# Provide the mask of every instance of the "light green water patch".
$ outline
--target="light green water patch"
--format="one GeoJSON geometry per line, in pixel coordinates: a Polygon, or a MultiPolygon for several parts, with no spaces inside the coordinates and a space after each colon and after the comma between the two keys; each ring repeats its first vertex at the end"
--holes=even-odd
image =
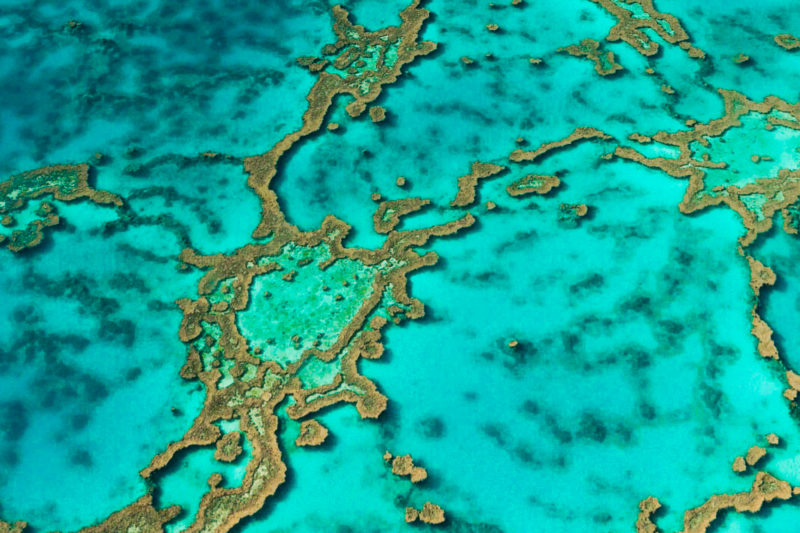
{"type": "Polygon", "coordinates": [[[613,0],[616,5],[632,13],[632,18],[646,20],[651,18],[649,14],[645,12],[641,5],[636,3],[627,3],[620,0],[613,0]]]}
{"type": "MultiPolygon", "coordinates": [[[[335,57],[330,57],[331,63],[327,68],[327,71],[338,75],[345,79],[349,77],[360,77],[369,72],[377,72],[377,66],[385,47],[382,45],[367,45],[364,49],[364,51],[357,54],[353,52],[354,46],[349,46],[345,48],[335,57]],[[345,54],[353,54],[354,60],[347,65],[345,69],[338,69],[333,65],[333,61],[345,54]],[[352,67],[356,67],[356,72],[352,74],[347,71],[352,67]]],[[[386,49],[386,56],[384,60],[385,66],[391,68],[397,60],[398,43],[393,43],[390,47],[386,49]],[[389,57],[389,51],[393,53],[389,57]]]]}
{"type": "MultiPolygon", "coordinates": [[[[707,138],[710,146],[703,146],[696,142],[690,144],[696,160],[706,155],[714,162],[725,162],[728,168],[720,169],[707,169],[705,181],[707,188],[733,185],[740,187],[753,183],[759,178],[776,178],[780,169],[796,169],[800,164],[800,131],[782,126],[776,126],[771,130],[764,129],[768,123],[764,114],[750,113],[741,117],[742,125],[728,130],[719,138],[707,138]],[[755,162],[753,156],[758,156],[755,162]]],[[[778,118],[787,118],[780,115],[772,115],[778,118]]]]}
{"type": "Polygon", "coordinates": [[[643,155],[648,158],[654,158],[661,157],[671,159],[676,159],[680,156],[680,152],[679,148],[669,145],[654,142],[647,144],[639,144],[625,143],[625,145],[631,147],[643,155]]]}
{"type": "Polygon", "coordinates": [[[607,71],[611,71],[614,67],[614,62],[610,61],[608,55],[605,53],[601,53],[598,57],[602,70],[607,71]]]}
{"type": "Polygon", "coordinates": [[[765,219],[765,216],[763,212],[763,207],[768,200],[767,195],[757,193],[741,196],[739,198],[745,205],[749,211],[753,212],[756,216],[757,221],[761,221],[765,219]]]}
{"type": "Polygon", "coordinates": [[[340,373],[341,369],[341,359],[339,358],[330,362],[325,362],[315,357],[310,357],[304,364],[297,374],[301,381],[304,389],[311,389],[332,383],[336,375],[340,373]]]}
{"type": "Polygon", "coordinates": [[[276,258],[263,258],[259,261],[276,261],[285,269],[255,278],[251,286],[248,308],[236,314],[240,332],[251,341],[251,346],[261,348],[261,358],[278,361],[282,366],[297,361],[305,350],[315,347],[325,351],[335,343],[341,331],[356,315],[364,302],[372,293],[372,285],[378,270],[386,268],[389,263],[368,267],[357,261],[349,259],[339,259],[323,271],[318,266],[330,256],[326,245],[312,249],[289,244],[280,256],[276,258]]]}
{"type": "Polygon", "coordinates": [[[670,35],[674,35],[674,31],[668,23],[664,20],[658,20],[658,24],[670,35]]]}
{"type": "Polygon", "coordinates": [[[351,383],[343,381],[339,386],[334,389],[323,394],[312,394],[308,396],[307,401],[309,404],[327,396],[334,395],[345,391],[349,391],[361,396],[362,396],[367,392],[351,383]]]}
{"type": "MultiPolygon", "coordinates": [[[[332,383],[336,375],[342,372],[342,360],[353,348],[364,332],[374,330],[369,324],[374,317],[379,316],[392,321],[392,316],[389,311],[390,307],[403,309],[399,312],[395,312],[394,316],[402,316],[409,307],[399,303],[392,295],[393,286],[389,283],[384,290],[383,297],[378,307],[368,318],[363,329],[353,337],[353,339],[332,361],[324,362],[315,357],[309,358],[298,371],[298,375],[305,389],[311,389],[332,383]]],[[[328,392],[323,395],[313,395],[309,397],[309,401],[332,393],[328,392]]],[[[361,395],[364,391],[358,389],[350,389],[361,395]]],[[[339,387],[334,393],[344,388],[339,387]]]]}
{"type": "Polygon", "coordinates": [[[387,48],[384,58],[384,62],[385,66],[389,68],[393,68],[397,60],[398,56],[398,51],[399,47],[402,42],[402,37],[398,42],[390,44],[387,48]]]}
{"type": "Polygon", "coordinates": [[[215,291],[207,297],[211,305],[224,301],[229,304],[232,300],[234,295],[233,284],[235,278],[232,277],[223,279],[217,286],[215,291]]]}

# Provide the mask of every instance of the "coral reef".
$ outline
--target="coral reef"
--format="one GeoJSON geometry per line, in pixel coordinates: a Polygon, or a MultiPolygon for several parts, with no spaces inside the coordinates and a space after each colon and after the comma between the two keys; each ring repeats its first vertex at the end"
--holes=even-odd
{"type": "Polygon", "coordinates": [[[766,358],[779,359],[778,351],[772,339],[773,331],[757,312],[760,292],[763,285],[774,285],[777,279],[774,271],[757,260],[747,255],[751,276],[750,287],[752,289],[755,301],[751,310],[752,320],[752,328],[751,333],[755,336],[758,341],[758,351],[761,356],[766,358]]]}
{"type": "MultiPolygon", "coordinates": [[[[701,506],[686,511],[684,515],[684,526],[681,533],[706,533],[716,519],[720,511],[731,509],[739,513],[747,512],[756,513],[760,511],[764,504],[776,500],[790,500],[793,496],[793,490],[789,483],[780,480],[765,472],[758,472],[750,491],[734,494],[721,494],[712,496],[701,506]]],[[[659,533],[659,529],[653,520],[653,514],[662,506],[656,498],[650,497],[640,503],[640,513],[636,525],[636,533],[659,533]]]]}
{"type": "Polygon", "coordinates": [[[163,531],[163,525],[179,514],[181,508],[177,506],[171,506],[165,509],[158,510],[154,508],[152,495],[147,494],[129,506],[113,514],[100,524],[83,529],[81,533],[119,533],[158,532],[163,531]]]}
{"type": "Polygon", "coordinates": [[[438,505],[427,502],[423,506],[423,507],[419,512],[419,518],[422,522],[430,524],[440,524],[445,522],[445,514],[443,509],[438,505]]]}
{"type": "Polygon", "coordinates": [[[748,451],[745,457],[746,464],[750,466],[755,466],[767,453],[765,449],[754,444],[748,451]]]}
{"type": "Polygon", "coordinates": [[[27,527],[27,523],[19,521],[12,524],[6,522],[0,521],[0,533],[22,533],[27,527]]]}
{"type": "Polygon", "coordinates": [[[386,117],[386,111],[383,107],[379,106],[374,106],[369,109],[369,114],[372,122],[376,123],[384,121],[386,117]]]}
{"type": "Polygon", "coordinates": [[[393,230],[399,224],[401,217],[419,210],[430,204],[429,200],[416,197],[398,200],[381,202],[373,215],[373,220],[374,230],[378,233],[385,234],[393,230]]]}
{"type": "Polygon", "coordinates": [[[641,54],[647,56],[652,56],[658,53],[659,44],[650,39],[643,29],[651,30],[668,43],[677,44],[693,58],[701,59],[705,58],[705,53],[692,45],[689,40],[689,36],[676,17],[672,15],[660,12],[656,9],[652,0],[591,0],[604,8],[618,20],[617,24],[611,29],[606,39],[613,42],[621,40],[632,46],[641,54]]]}
{"type": "Polygon", "coordinates": [[[800,39],[790,34],[779,34],[774,37],[774,42],[781,47],[787,50],[792,50],[800,48],[800,39]]]}
{"type": "Polygon", "coordinates": [[[595,139],[608,140],[612,137],[597,129],[589,127],[578,127],[571,134],[564,138],[556,141],[545,143],[533,150],[527,151],[519,149],[515,150],[509,155],[509,159],[513,162],[531,162],[544,157],[553,151],[561,149],[582,141],[595,139]]]}
{"type": "Polygon", "coordinates": [[[612,74],[625,68],[616,62],[614,53],[610,51],[605,51],[601,49],[598,41],[588,38],[582,40],[580,44],[560,48],[556,51],[565,52],[574,56],[587,58],[595,63],[595,69],[598,74],[602,76],[607,76],[612,74]]]}
{"type": "Polygon", "coordinates": [[[100,205],[110,204],[119,207],[123,204],[122,199],[117,195],[104,191],[94,189],[88,184],[89,167],[86,163],[78,165],[53,165],[15,175],[0,184],[0,217],[2,217],[2,226],[11,230],[7,235],[0,232],[0,242],[13,252],[19,252],[25,249],[34,247],[42,242],[45,228],[58,225],[60,221],[51,202],[41,201],[35,211],[36,218],[17,230],[12,214],[24,211],[30,202],[41,197],[48,197],[63,202],[85,199],[100,205]]]}
{"type": "Polygon", "coordinates": [[[740,215],[748,233],[740,239],[740,244],[745,247],[753,243],[759,234],[763,233],[773,227],[772,214],[782,210],[785,219],[792,219],[788,209],[800,197],[800,172],[791,168],[779,169],[775,177],[755,174],[742,185],[734,183],[719,188],[706,186],[705,179],[709,170],[728,168],[729,162],[717,162],[712,160],[713,154],[708,154],[709,140],[721,136],[729,130],[742,126],[741,117],[753,113],[763,116],[764,131],[768,133],[779,126],[788,130],[800,131],[800,106],[788,103],[776,97],[768,97],[762,102],[753,102],[737,91],[719,90],[725,105],[725,116],[705,123],[692,123],[692,129],[670,133],[661,131],[650,137],[653,141],[679,149],[678,158],[647,157],[633,148],[620,146],[613,152],[616,156],[638,162],[652,168],[657,168],[676,178],[688,179],[689,183],[683,199],[679,206],[681,212],[688,214],[714,205],[725,204],[740,215]]]}
{"type": "MultiPolygon", "coordinates": [[[[426,229],[388,233],[385,246],[378,250],[347,249],[341,245],[350,227],[333,217],[326,218],[319,230],[303,233],[288,224],[274,228],[274,238],[266,244],[250,244],[229,255],[202,256],[190,249],[184,250],[180,258],[184,263],[207,271],[198,286],[199,299],[178,301],[184,315],[179,337],[189,345],[189,355],[180,375],[187,379],[199,379],[207,388],[205,407],[180,442],[173,442],[140,473],[145,479],[168,464],[177,452],[190,446],[214,444],[221,436],[215,421],[239,419],[241,430],[252,446],[252,455],[240,488],[214,487],[204,496],[191,531],[227,531],[243,518],[254,513],[285,479],[285,468],[278,445],[276,407],[285,397],[292,396],[296,401],[286,411],[295,420],[339,402],[353,402],[362,417],[376,418],[385,408],[386,398],[378,392],[376,386],[357,372],[357,359],[381,357],[380,330],[391,320],[413,319],[424,315],[422,303],[406,295],[407,273],[434,264],[438,258],[432,252],[421,256],[414,250],[433,237],[451,234],[474,223],[473,217],[467,214],[456,221],[426,229]],[[305,271],[324,273],[351,264],[357,267],[355,277],[362,276],[369,291],[364,297],[335,299],[325,289],[314,293],[328,306],[335,307],[352,300],[356,314],[346,314],[334,339],[320,349],[306,342],[313,332],[285,330],[269,344],[242,334],[240,314],[252,306],[251,288],[262,278],[272,280],[271,300],[277,297],[282,284],[299,283],[305,271]],[[303,377],[306,364],[331,369],[327,380],[304,387],[303,377]],[[296,281],[288,282],[275,275],[290,267],[298,272],[296,281]],[[284,359],[287,350],[300,355],[297,359],[284,359]],[[253,344],[263,347],[257,354],[253,344]],[[225,300],[224,308],[214,304],[225,300]]],[[[364,285],[345,281],[341,285],[345,292],[364,285]]]]}
{"type": "Polygon", "coordinates": [[[559,205],[559,223],[567,227],[577,227],[581,219],[587,215],[589,211],[589,207],[585,204],[571,204],[563,203],[559,205]]]}
{"type": "Polygon", "coordinates": [[[428,474],[426,469],[415,465],[412,456],[409,454],[402,456],[397,456],[391,459],[391,455],[388,451],[389,459],[385,454],[383,458],[387,461],[391,460],[392,473],[402,477],[408,477],[412,483],[417,483],[427,479],[428,474]]]}
{"type": "Polygon", "coordinates": [[[455,199],[449,204],[453,207],[466,207],[472,205],[476,199],[476,191],[479,180],[499,175],[500,173],[505,171],[506,167],[490,163],[475,162],[471,164],[471,173],[458,178],[458,190],[455,199]]]}
{"type": "Polygon", "coordinates": [[[307,96],[308,108],[303,116],[301,129],[288,134],[265,154],[249,157],[244,160],[245,171],[249,174],[248,183],[262,202],[262,220],[252,235],[256,238],[267,237],[285,224],[285,217],[278,204],[277,198],[270,185],[277,173],[279,161],[300,139],[319,131],[336,95],[349,94],[354,99],[345,108],[352,118],[361,115],[369,104],[379,97],[385,85],[393,83],[402,73],[403,67],[419,57],[430,53],[436,49],[436,44],[429,41],[419,41],[418,36],[430,11],[420,7],[421,0],[415,0],[400,13],[402,25],[389,27],[370,33],[363,26],[352,24],[347,9],[338,5],[333,8],[334,24],[333,28],[338,40],[325,46],[322,51],[325,58],[301,58],[300,63],[319,76],[307,96]],[[360,67],[356,66],[360,61],[364,64],[360,67]],[[312,67],[324,63],[322,67],[312,67]]]}
{"type": "Polygon", "coordinates": [[[217,441],[214,457],[217,460],[223,462],[232,462],[236,460],[243,451],[241,444],[241,433],[235,431],[226,434],[217,441]]]}
{"type": "Polygon", "coordinates": [[[555,176],[549,176],[532,174],[528,174],[514,181],[507,186],[506,190],[509,195],[514,196],[522,196],[532,194],[537,194],[544,195],[548,193],[553,189],[558,187],[561,183],[560,179],[555,176]]]}
{"type": "Polygon", "coordinates": [[[434,525],[445,522],[445,514],[443,509],[439,506],[430,502],[426,502],[421,510],[418,510],[412,507],[406,507],[405,512],[405,521],[408,523],[412,523],[418,520],[422,521],[422,522],[434,525]]]}
{"type": "Polygon", "coordinates": [[[296,446],[318,446],[324,443],[328,435],[328,429],[316,420],[312,419],[301,422],[299,434],[295,442],[296,446]]]}

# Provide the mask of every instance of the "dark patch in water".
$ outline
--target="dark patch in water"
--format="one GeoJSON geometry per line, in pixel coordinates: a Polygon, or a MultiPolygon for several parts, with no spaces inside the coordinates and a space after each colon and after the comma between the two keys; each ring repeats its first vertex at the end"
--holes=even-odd
{"type": "Polygon", "coordinates": [[[608,431],[604,423],[595,415],[591,413],[584,413],[581,417],[577,434],[579,437],[589,439],[599,443],[603,442],[607,438],[608,431]]]}
{"type": "Polygon", "coordinates": [[[70,460],[73,465],[89,468],[93,465],[93,461],[90,455],[86,450],[81,449],[79,450],[74,450],[70,455],[70,460]]]}
{"type": "Polygon", "coordinates": [[[438,439],[444,436],[446,430],[444,423],[439,417],[430,417],[423,419],[418,423],[423,435],[427,438],[438,439]]]}

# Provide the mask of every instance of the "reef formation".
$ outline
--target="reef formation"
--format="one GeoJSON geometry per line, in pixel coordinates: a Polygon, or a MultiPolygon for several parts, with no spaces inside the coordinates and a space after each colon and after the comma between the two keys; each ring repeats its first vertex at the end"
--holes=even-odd
{"type": "MultiPolygon", "coordinates": [[[[649,156],[594,127],[579,127],[565,137],[529,150],[515,149],[502,164],[474,161],[468,174],[457,178],[455,198],[446,207],[459,215],[455,220],[419,229],[398,230],[402,217],[416,213],[433,203],[428,198],[410,197],[379,202],[372,219],[376,233],[386,236],[382,246],[372,250],[345,246],[351,226],[334,216],[327,216],[317,230],[302,231],[287,220],[274,189],[285,156],[306,138],[324,129],[338,131],[339,123],[326,122],[337,97],[351,98],[345,109],[353,119],[367,112],[376,125],[387,119],[386,108],[374,104],[386,86],[398,80],[407,64],[436,50],[435,43],[418,38],[429,12],[416,0],[400,13],[402,24],[371,32],[351,22],[347,9],[337,5],[333,11],[336,42],[325,46],[319,56],[298,57],[298,63],[316,76],[300,128],[286,135],[267,152],[243,159],[248,183],[261,202],[261,217],[252,242],[229,253],[207,255],[188,247],[180,254],[181,268],[203,271],[196,297],[177,301],[184,316],[178,333],[188,352],[180,377],[202,384],[206,394],[203,409],[182,438],[167,445],[140,473],[145,480],[172,464],[179,451],[214,446],[216,461],[233,462],[243,454],[242,438],[251,450],[243,481],[236,488],[223,487],[221,474],[212,474],[189,531],[225,532],[258,511],[286,480],[287,469],[277,434],[282,417],[301,422],[295,445],[313,447],[325,443],[329,430],[311,416],[335,404],[352,403],[362,418],[377,418],[386,410],[387,400],[376,384],[359,372],[358,360],[381,358],[383,328],[425,316],[424,304],[408,294],[408,275],[437,263],[438,254],[419,250],[432,239],[454,235],[475,225],[476,218],[466,209],[476,205],[481,182],[510,175],[505,191],[512,197],[549,194],[563,184],[558,175],[531,173],[521,170],[585,141],[616,145],[602,160],[616,158],[658,169],[688,183],[679,211],[686,214],[725,204],[739,215],[747,232],[739,239],[739,253],[749,264],[753,297],[752,330],[760,356],[782,363],[769,326],[758,314],[760,291],[776,283],[777,275],[747,250],[771,226],[777,212],[783,216],[783,230],[791,235],[800,232],[800,181],[797,166],[770,152],[745,153],[714,142],[739,130],[764,136],[784,154],[800,129],[800,106],[771,96],[758,103],[735,91],[719,90],[725,105],[724,117],[704,123],[693,121],[685,131],[629,134],[628,140],[644,146],[656,143],[677,149],[678,157],[649,156]],[[219,422],[238,422],[236,431],[222,431],[219,422]],[[302,314],[297,310],[297,294],[304,294],[302,314]]],[[[101,205],[124,206],[120,196],[90,188],[88,164],[47,167],[15,176],[0,184],[0,216],[10,235],[0,234],[8,249],[17,252],[41,243],[44,229],[60,222],[52,202],[87,199],[101,205]]],[[[705,57],[674,16],[657,11],[652,0],[592,0],[619,19],[605,40],[626,42],[646,57],[656,55],[659,45],[642,30],[650,31],[699,60],[705,57]]],[[[757,472],[750,492],[713,495],[703,505],[685,512],[683,533],[704,533],[723,510],[756,513],[768,502],[790,500],[799,490],[763,471],[757,472]]],[[[159,531],[181,511],[177,506],[156,510],[150,493],[85,532],[159,531]]],[[[560,51],[594,60],[597,74],[609,75],[623,69],[598,41],[588,39],[560,51]]],[[[418,484],[429,474],[410,457],[385,453],[393,473],[418,484]]],[[[641,502],[636,532],[655,533],[659,500],[652,496],[641,502]]],[[[428,502],[420,509],[406,507],[405,522],[445,523],[441,506],[428,502]]],[[[559,220],[570,227],[591,218],[588,204],[559,203],[559,220]]],[[[757,444],[733,461],[733,470],[740,473],[756,467],[768,451],[757,444]]],[[[786,397],[793,409],[800,388],[800,377],[786,367],[786,397]]],[[[789,34],[776,36],[775,42],[788,50],[799,46],[789,34]]],[[[24,531],[26,523],[0,524],[0,531],[24,531]]],[[[768,435],[768,445],[778,445],[778,435],[768,435]]],[[[519,341],[511,340],[507,347],[521,350],[519,341]]],[[[406,178],[397,178],[397,187],[406,187],[406,178]]],[[[488,31],[499,32],[499,25],[489,24],[488,31]]],[[[487,211],[497,207],[488,200],[487,211]]]]}
{"type": "Polygon", "coordinates": [[[19,252],[38,245],[43,241],[45,228],[56,226],[61,222],[53,201],[68,202],[85,199],[100,205],[122,206],[122,198],[112,193],[93,189],[88,183],[89,175],[89,167],[86,163],[77,165],[53,165],[15,175],[0,184],[0,243],[13,252],[19,252]]]}

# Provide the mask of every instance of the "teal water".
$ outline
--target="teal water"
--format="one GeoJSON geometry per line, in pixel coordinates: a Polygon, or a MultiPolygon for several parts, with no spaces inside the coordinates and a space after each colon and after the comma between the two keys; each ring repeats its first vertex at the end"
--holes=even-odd
{"type": "MultiPolygon", "coordinates": [[[[327,119],[341,127],[307,138],[288,154],[274,187],[289,221],[311,231],[330,213],[353,226],[347,245],[377,249],[386,239],[372,231],[375,191],[387,199],[430,197],[433,207],[403,219],[398,229],[423,228],[462,216],[448,205],[473,160],[510,165],[509,173],[483,181],[478,191],[476,228],[426,246],[441,256],[438,266],[411,275],[410,294],[426,303],[426,318],[385,329],[386,355],[359,367],[389,399],[389,409],[376,421],[363,421],[350,405],[325,410],[318,418],[332,433],[321,449],[294,446],[299,424],[282,414],[279,437],[289,471],[287,481],[240,532],[405,531],[404,508],[431,501],[445,508],[450,531],[621,531],[633,531],[640,499],[656,495],[666,507],[657,520],[664,531],[679,531],[684,510],[701,505],[711,494],[748,490],[753,477],[733,474],[730,462],[772,431],[786,441],[762,463],[771,474],[800,485],[800,430],[785,400],[783,368],[758,356],[750,329],[751,296],[747,264],[736,252],[736,239],[745,232],[738,215],[721,207],[688,218],[677,211],[687,183],[628,162],[601,160],[617,141],[583,143],[528,165],[507,163],[521,136],[526,150],[566,136],[578,126],[595,126],[622,142],[632,132],[678,131],[689,117],[707,122],[724,112],[717,88],[735,89],[758,101],[770,94],[796,102],[800,55],[776,47],[771,36],[800,28],[797,11],[787,0],[709,4],[661,1],[658,7],[676,15],[709,60],[701,63],[663,42],[658,57],[645,58],[623,42],[602,43],[626,69],[609,79],[597,76],[590,61],[555,52],[586,37],[602,41],[615,19],[591,1],[526,2],[523,8],[434,0],[425,4],[434,14],[421,35],[441,44],[436,54],[418,59],[379,99],[388,120],[352,119],[343,111],[349,97],[338,97],[327,119]],[[556,174],[564,184],[545,197],[511,198],[504,187],[527,173],[556,174]],[[393,476],[381,457],[385,450],[412,455],[430,474],[419,486],[393,476]],[[588,203],[591,213],[573,225],[558,219],[560,203],[588,203]],[[730,58],[741,51],[752,59],[739,66],[730,58]]],[[[188,246],[205,253],[229,253],[248,243],[261,214],[258,199],[247,186],[240,158],[263,152],[299,126],[314,77],[293,61],[333,41],[329,2],[212,3],[189,7],[151,0],[120,5],[101,2],[0,2],[0,33],[9,45],[0,58],[0,176],[51,164],[94,161],[93,185],[123,196],[126,206],[114,209],[84,202],[56,205],[63,225],[49,230],[42,245],[17,256],[0,249],[0,280],[0,413],[0,519],[29,521],[33,531],[74,531],[99,521],[149,490],[137,473],[171,441],[179,439],[203,406],[203,388],[178,376],[187,351],[176,335],[182,316],[173,301],[196,295],[201,272],[179,270],[178,253],[188,246]],[[75,31],[63,27],[72,18],[85,24],[75,31]]],[[[797,239],[773,229],[751,252],[776,272],[780,282],[766,292],[761,309],[787,366],[799,370],[797,239]]],[[[213,447],[191,448],[152,480],[157,505],[186,508],[166,529],[188,528],[212,473],[222,473],[225,488],[240,484],[251,448],[231,465],[213,460],[213,447]]],[[[303,309],[320,285],[350,273],[331,270],[317,278],[303,279],[238,317],[246,334],[261,342],[290,322],[310,331],[331,329],[328,308],[303,309]]],[[[799,515],[791,502],[758,516],[727,514],[717,531],[792,531],[799,515]]],[[[406,2],[348,1],[355,20],[373,30],[396,22],[406,2]]],[[[792,139],[761,150],[792,169],[797,159],[792,139]]],[[[296,348],[267,344],[289,363],[300,355],[296,348]]],[[[253,295],[263,293],[266,276],[253,283],[253,295]]]]}

